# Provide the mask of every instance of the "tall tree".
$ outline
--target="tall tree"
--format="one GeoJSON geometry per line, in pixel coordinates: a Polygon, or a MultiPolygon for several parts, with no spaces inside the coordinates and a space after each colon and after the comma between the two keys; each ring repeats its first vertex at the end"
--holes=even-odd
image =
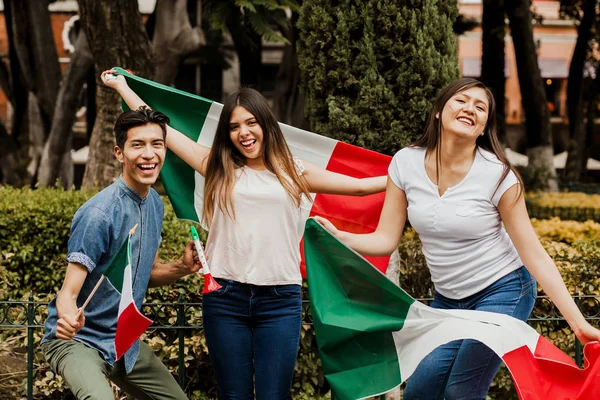
{"type": "Polygon", "coordinates": [[[506,30],[504,0],[483,0],[482,27],[482,47],[481,80],[492,90],[496,104],[496,119],[498,136],[501,142],[505,144],[506,138],[505,92],[505,32],[506,30]]]}
{"type": "Polygon", "coordinates": [[[99,74],[104,70],[117,66],[125,66],[137,74],[150,77],[154,71],[151,59],[150,43],[139,12],[137,0],[112,0],[108,2],[100,2],[96,0],[78,0],[80,19],[88,40],[90,49],[94,59],[97,85],[97,115],[90,143],[90,150],[82,187],[98,186],[103,187],[111,183],[119,173],[120,169],[113,155],[114,140],[112,132],[115,120],[120,111],[118,94],[114,91],[103,86],[100,82],[99,74]]]}
{"type": "Polygon", "coordinates": [[[306,112],[313,130],[321,134],[391,155],[423,133],[426,116],[432,100],[440,89],[459,76],[455,37],[451,29],[457,14],[456,1],[436,0],[413,1],[403,0],[342,0],[334,2],[327,0],[304,0],[298,23],[300,31],[298,54],[306,99],[306,112]]]}
{"type": "Polygon", "coordinates": [[[551,191],[558,191],[558,185],[556,173],[553,164],[553,144],[550,117],[545,91],[537,58],[537,51],[533,35],[532,14],[530,10],[530,0],[505,0],[506,11],[509,19],[509,24],[514,47],[523,106],[525,113],[525,124],[527,136],[527,155],[529,159],[529,169],[536,169],[537,185],[540,189],[551,191]]]}
{"type": "Polygon", "coordinates": [[[567,110],[569,122],[569,136],[568,157],[565,169],[565,179],[572,182],[580,180],[586,168],[588,156],[586,138],[586,131],[584,123],[583,96],[584,68],[592,49],[592,44],[594,25],[598,25],[595,29],[600,29],[598,21],[598,0],[584,0],[580,1],[562,1],[561,10],[563,15],[567,14],[579,21],[577,39],[571,60],[567,85],[567,110]]]}

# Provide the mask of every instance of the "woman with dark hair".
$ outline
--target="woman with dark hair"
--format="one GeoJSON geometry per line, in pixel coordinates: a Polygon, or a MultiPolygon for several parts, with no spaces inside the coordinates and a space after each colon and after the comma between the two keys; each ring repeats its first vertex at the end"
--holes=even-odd
{"type": "MultiPolygon", "coordinates": [[[[292,156],[281,130],[265,98],[255,90],[244,88],[228,97],[223,107],[211,149],[200,145],[168,126],[167,147],[205,177],[203,220],[210,228],[206,249],[213,276],[222,288],[203,296],[203,324],[207,343],[221,399],[252,399],[285,400],[289,398],[300,336],[302,312],[301,301],[300,244],[305,218],[301,210],[301,202],[310,200],[310,193],[365,195],[385,191],[386,177],[358,179],[331,172],[292,156]]],[[[118,91],[131,109],[145,104],[128,86],[123,76],[107,78],[114,70],[102,72],[102,82],[118,91]]]]}
{"type": "MultiPolygon", "coordinates": [[[[530,222],[523,197],[523,183],[517,172],[510,164],[500,148],[496,133],[494,99],[489,89],[476,79],[462,78],[443,89],[433,104],[424,135],[412,145],[399,151],[390,164],[385,202],[376,232],[361,235],[340,231],[326,219],[316,218],[336,237],[361,254],[372,255],[389,255],[397,246],[407,219],[419,235],[435,289],[432,307],[443,309],[467,309],[503,313],[525,321],[532,311],[536,296],[536,281],[540,283],[583,343],[600,339],[600,331],[588,324],[571,297],[553,261],[542,247],[530,222]]],[[[427,356],[409,379],[404,394],[404,399],[485,399],[493,378],[502,362],[487,346],[472,340],[459,340],[439,347],[427,356]]]]}

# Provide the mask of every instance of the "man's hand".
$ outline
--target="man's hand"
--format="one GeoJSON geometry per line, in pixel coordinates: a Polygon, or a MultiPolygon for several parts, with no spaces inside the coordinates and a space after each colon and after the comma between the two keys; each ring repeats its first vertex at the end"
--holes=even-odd
{"type": "Polygon", "coordinates": [[[195,248],[194,242],[191,240],[189,240],[184,250],[184,253],[182,259],[182,265],[186,270],[188,275],[189,274],[196,272],[202,268],[200,263],[198,254],[195,248]]]}
{"type": "Polygon", "coordinates": [[[85,323],[85,317],[83,311],[79,312],[74,316],[67,314],[63,314],[63,316],[57,321],[56,336],[58,339],[69,340],[73,339],[77,333],[82,329],[85,323]]]}

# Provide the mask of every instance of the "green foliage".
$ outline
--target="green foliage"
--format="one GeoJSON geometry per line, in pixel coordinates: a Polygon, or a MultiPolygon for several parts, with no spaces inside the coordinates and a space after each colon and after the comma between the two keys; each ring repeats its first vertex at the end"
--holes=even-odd
{"type": "Polygon", "coordinates": [[[80,191],[63,192],[54,188],[33,190],[4,187],[0,189],[0,253],[3,265],[11,275],[11,284],[5,291],[5,298],[24,298],[30,290],[36,293],[52,293],[57,292],[63,280],[67,243],[72,217],[77,209],[92,195],[88,192],[80,191]]]}
{"type": "Polygon", "coordinates": [[[321,134],[391,155],[410,143],[423,132],[426,117],[431,101],[439,90],[458,77],[458,66],[455,37],[451,28],[457,14],[456,2],[443,0],[410,1],[406,0],[305,0],[301,8],[298,26],[300,33],[298,44],[298,55],[306,98],[306,112],[313,130],[321,134]]]}
{"type": "Polygon", "coordinates": [[[590,194],[573,192],[563,193],[551,193],[533,192],[526,195],[526,202],[530,217],[539,218],[547,218],[558,217],[565,219],[580,221],[592,220],[600,223],[600,194],[590,194]]]}
{"type": "MultiPolygon", "coordinates": [[[[281,30],[286,30],[289,26],[289,21],[286,15],[286,10],[298,11],[299,7],[297,0],[205,0],[204,7],[209,19],[209,24],[211,29],[225,34],[237,20],[243,24],[242,29],[248,33],[252,32],[258,35],[267,41],[283,42],[288,43],[287,39],[278,32],[274,27],[281,30]]],[[[252,43],[249,39],[247,43],[252,43]]]]}

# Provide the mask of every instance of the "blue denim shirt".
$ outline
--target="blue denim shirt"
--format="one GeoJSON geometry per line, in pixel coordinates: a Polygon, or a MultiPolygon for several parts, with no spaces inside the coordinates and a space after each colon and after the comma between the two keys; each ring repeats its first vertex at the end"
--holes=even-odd
{"type": "MultiPolygon", "coordinates": [[[[129,230],[138,223],[138,227],[132,238],[132,259],[133,295],[135,303],[140,310],[142,305],[157,251],[161,240],[161,233],[164,211],[162,202],[157,192],[152,189],[143,200],[121,177],[117,181],[94,196],[77,211],[73,219],[68,247],[67,261],[79,263],[85,266],[89,272],[82,287],[77,300],[78,308],[83,304],[120,246],[127,237],[129,230]]],[[[114,342],[116,330],[120,296],[105,279],[85,309],[85,325],[73,339],[99,351],[109,365],[114,365],[116,356],[114,342]]],[[[57,322],[56,297],[49,304],[43,342],[55,338],[57,322]]],[[[124,355],[126,374],[131,371],[139,354],[139,339],[124,355]]]]}

